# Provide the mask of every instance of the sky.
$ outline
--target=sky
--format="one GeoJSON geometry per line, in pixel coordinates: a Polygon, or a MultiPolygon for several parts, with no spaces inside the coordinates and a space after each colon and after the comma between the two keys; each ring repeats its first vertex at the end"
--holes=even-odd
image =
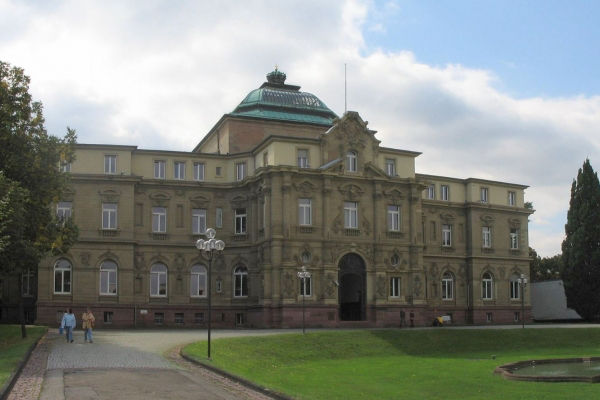
{"type": "Polygon", "coordinates": [[[529,185],[525,199],[532,202],[536,211],[530,218],[529,243],[542,257],[560,254],[572,180],[587,157],[594,168],[600,169],[600,51],[600,1],[470,1],[450,0],[244,1],[83,1],[24,1],[0,0],[0,60],[23,68],[31,78],[31,94],[43,103],[47,130],[54,135],[63,135],[67,126],[76,129],[79,142],[136,145],[140,148],[191,151],[223,114],[232,111],[252,89],[259,87],[276,64],[288,76],[287,83],[301,85],[303,90],[315,94],[340,116],[344,111],[344,64],[347,69],[347,109],[359,112],[385,146],[423,152],[416,160],[417,172],[465,178],[475,177],[529,185]]]}

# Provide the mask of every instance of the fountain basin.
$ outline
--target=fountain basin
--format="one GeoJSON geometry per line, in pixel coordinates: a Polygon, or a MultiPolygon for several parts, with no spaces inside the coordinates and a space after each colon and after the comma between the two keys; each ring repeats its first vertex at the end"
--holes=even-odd
{"type": "Polygon", "coordinates": [[[600,357],[583,357],[581,358],[555,359],[531,360],[521,361],[500,366],[496,368],[494,372],[502,375],[506,379],[526,381],[549,382],[583,382],[596,383],[600,382],[600,357]]]}

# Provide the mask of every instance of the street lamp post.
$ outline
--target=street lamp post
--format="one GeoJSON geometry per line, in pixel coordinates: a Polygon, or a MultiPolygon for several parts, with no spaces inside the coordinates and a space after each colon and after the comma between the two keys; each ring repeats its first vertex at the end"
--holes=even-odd
{"type": "Polygon", "coordinates": [[[211,324],[212,320],[211,315],[211,280],[212,262],[216,252],[222,252],[225,247],[225,243],[221,240],[215,239],[216,231],[212,228],[207,228],[205,234],[208,240],[200,239],[196,240],[196,247],[208,260],[208,277],[207,281],[208,301],[208,339],[207,356],[210,361],[211,358],[211,324]]]}
{"type": "Polygon", "coordinates": [[[301,290],[302,300],[302,329],[304,335],[305,333],[305,308],[306,286],[306,278],[310,278],[311,277],[311,273],[310,272],[306,270],[306,266],[302,266],[301,271],[297,272],[297,276],[301,279],[301,285],[302,292],[301,290]]]}
{"type": "Polygon", "coordinates": [[[522,327],[524,330],[525,318],[524,300],[525,296],[525,288],[528,282],[527,277],[523,274],[522,273],[518,279],[518,281],[520,290],[521,300],[521,311],[522,327]]]}

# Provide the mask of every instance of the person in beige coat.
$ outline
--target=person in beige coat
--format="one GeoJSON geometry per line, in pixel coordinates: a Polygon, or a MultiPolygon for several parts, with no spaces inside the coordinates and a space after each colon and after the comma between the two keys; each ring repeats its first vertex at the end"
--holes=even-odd
{"type": "Polygon", "coordinates": [[[92,332],[95,322],[95,318],[89,307],[85,310],[87,311],[83,313],[82,318],[82,328],[84,329],[85,335],[85,342],[89,341],[89,343],[93,343],[92,332]]]}

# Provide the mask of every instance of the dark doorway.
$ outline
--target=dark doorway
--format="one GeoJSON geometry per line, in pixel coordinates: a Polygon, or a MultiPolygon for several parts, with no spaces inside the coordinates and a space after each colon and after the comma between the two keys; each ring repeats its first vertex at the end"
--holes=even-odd
{"type": "Polygon", "coordinates": [[[348,253],[340,260],[339,267],[339,291],[340,319],[344,321],[354,321],[365,320],[366,276],[364,260],[359,255],[352,253],[348,253]]]}

